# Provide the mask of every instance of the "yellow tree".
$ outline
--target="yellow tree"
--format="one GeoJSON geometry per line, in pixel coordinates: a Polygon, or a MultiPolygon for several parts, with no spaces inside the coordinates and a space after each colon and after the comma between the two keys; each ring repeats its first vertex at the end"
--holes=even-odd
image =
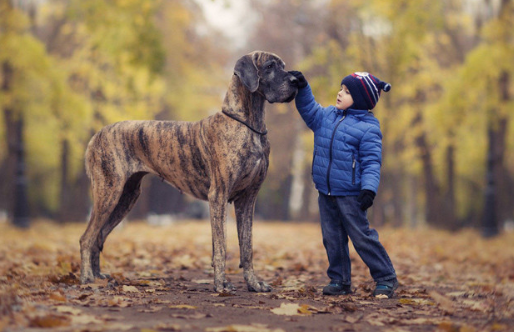
{"type": "MultiPolygon", "coordinates": [[[[28,218],[28,204],[23,194],[28,182],[27,177],[31,179],[36,173],[46,174],[55,164],[45,145],[40,142],[48,142],[48,137],[55,120],[54,108],[66,104],[73,104],[80,113],[81,107],[74,103],[76,96],[67,89],[62,69],[46,52],[44,45],[34,37],[32,32],[34,28],[27,14],[12,6],[11,1],[3,0],[0,3],[0,43],[2,47],[0,54],[2,90],[0,94],[0,105],[3,112],[3,135],[7,153],[1,156],[2,160],[2,205],[14,219],[21,214],[24,218],[28,218]],[[48,131],[40,130],[42,123],[48,124],[48,131]],[[32,169],[31,165],[38,165],[32,169]]],[[[28,186],[31,201],[37,200],[37,186],[28,186]]]]}
{"type": "MultiPolygon", "coordinates": [[[[514,33],[511,28],[514,23],[514,4],[508,0],[504,0],[495,8],[494,3],[484,2],[475,17],[478,45],[466,55],[466,59],[453,79],[448,81],[444,102],[448,104],[452,103],[467,113],[464,121],[466,131],[461,131],[458,139],[467,143],[465,150],[468,154],[477,155],[475,151],[480,150],[480,172],[474,172],[471,178],[483,189],[484,195],[476,196],[476,205],[483,208],[481,224],[484,236],[493,236],[499,233],[502,222],[513,217],[514,211],[512,207],[512,196],[514,198],[512,164],[512,139],[508,129],[512,123],[513,89],[512,78],[514,74],[514,33]],[[470,136],[469,132],[480,133],[479,145],[476,141],[477,134],[470,136]]],[[[462,167],[462,171],[468,173],[474,169],[477,162],[465,162],[462,167]]]]}

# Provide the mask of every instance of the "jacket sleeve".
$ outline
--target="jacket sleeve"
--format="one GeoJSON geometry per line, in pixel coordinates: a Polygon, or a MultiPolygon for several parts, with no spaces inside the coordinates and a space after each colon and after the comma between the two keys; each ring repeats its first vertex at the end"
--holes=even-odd
{"type": "Polygon", "coordinates": [[[380,171],[382,159],[382,134],[379,126],[373,125],[365,132],[360,143],[359,154],[361,165],[361,190],[367,189],[377,193],[380,180],[380,171]]]}
{"type": "Polygon", "coordinates": [[[296,107],[300,114],[302,118],[309,128],[313,131],[317,130],[321,124],[321,120],[323,111],[323,107],[317,103],[312,93],[310,85],[307,85],[305,88],[299,89],[298,93],[295,100],[296,107]]]}

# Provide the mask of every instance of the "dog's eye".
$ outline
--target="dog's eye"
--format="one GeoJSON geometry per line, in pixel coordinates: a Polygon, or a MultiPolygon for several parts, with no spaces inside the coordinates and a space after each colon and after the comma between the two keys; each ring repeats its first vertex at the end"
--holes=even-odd
{"type": "Polygon", "coordinates": [[[268,69],[273,69],[274,65],[274,63],[269,64],[266,68],[267,69],[270,70],[268,69]]]}

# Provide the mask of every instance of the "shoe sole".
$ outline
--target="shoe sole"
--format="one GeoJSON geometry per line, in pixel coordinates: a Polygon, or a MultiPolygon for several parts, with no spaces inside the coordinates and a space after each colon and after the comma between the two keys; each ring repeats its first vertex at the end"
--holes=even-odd
{"type": "Polygon", "coordinates": [[[393,297],[395,293],[396,289],[397,290],[399,286],[399,284],[395,284],[390,294],[375,294],[374,292],[373,296],[375,297],[383,295],[387,296],[388,299],[389,297],[389,299],[393,297]]]}

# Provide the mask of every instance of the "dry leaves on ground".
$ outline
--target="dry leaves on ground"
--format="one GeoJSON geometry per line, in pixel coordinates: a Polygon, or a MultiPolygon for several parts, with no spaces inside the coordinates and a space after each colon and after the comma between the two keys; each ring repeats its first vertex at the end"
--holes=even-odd
{"type": "Polygon", "coordinates": [[[514,234],[505,234],[495,239],[485,240],[472,231],[453,233],[423,229],[379,229],[381,241],[388,250],[400,280],[400,287],[394,299],[377,299],[370,296],[374,286],[367,268],[351,248],[354,295],[333,297],[323,296],[321,290],[328,280],[325,275],[327,264],[318,224],[303,223],[272,223],[256,222],[254,229],[254,265],[258,275],[274,287],[272,293],[251,293],[247,291],[239,264],[239,251],[235,226],[229,223],[227,276],[238,288],[237,292],[217,294],[212,291],[211,237],[209,222],[184,221],[165,226],[152,226],[142,223],[129,223],[117,228],[106,242],[102,256],[102,270],[110,274],[110,278],[88,285],[79,285],[80,262],[78,241],[86,224],[61,225],[40,221],[27,231],[15,229],[4,223],[0,225],[0,331],[40,331],[46,329],[61,331],[233,331],[250,332],[315,330],[320,331],[496,331],[514,331],[514,234]]]}

